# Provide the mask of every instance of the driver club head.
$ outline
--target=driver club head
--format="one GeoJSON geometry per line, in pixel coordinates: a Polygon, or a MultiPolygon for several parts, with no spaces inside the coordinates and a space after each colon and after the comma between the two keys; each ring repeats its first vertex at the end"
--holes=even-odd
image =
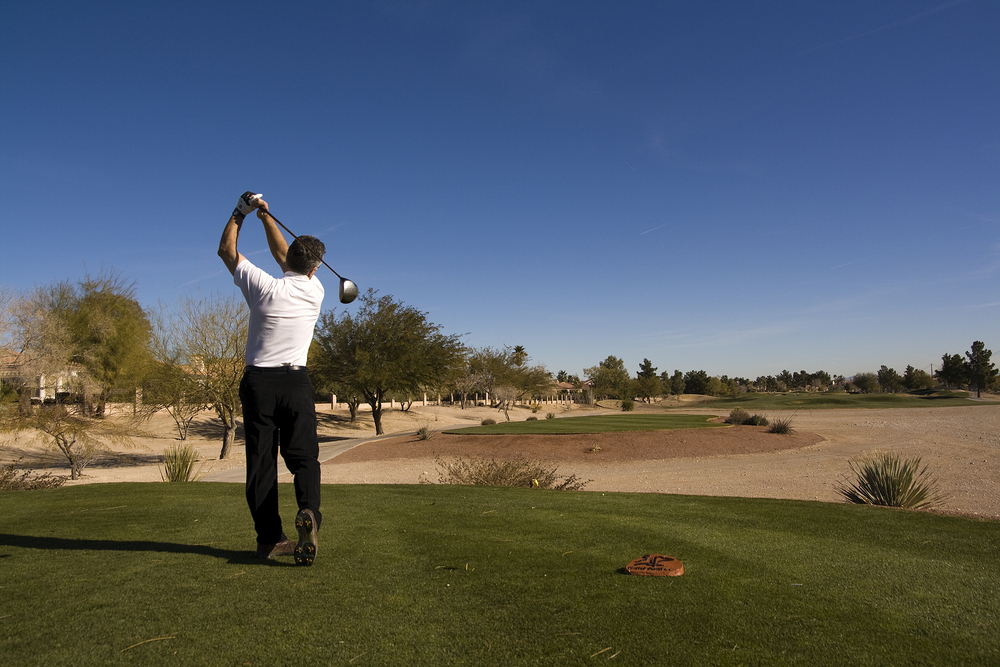
{"type": "Polygon", "coordinates": [[[358,295],[358,289],[355,283],[345,278],[341,278],[339,288],[339,299],[341,303],[346,304],[350,303],[355,300],[358,295]]]}

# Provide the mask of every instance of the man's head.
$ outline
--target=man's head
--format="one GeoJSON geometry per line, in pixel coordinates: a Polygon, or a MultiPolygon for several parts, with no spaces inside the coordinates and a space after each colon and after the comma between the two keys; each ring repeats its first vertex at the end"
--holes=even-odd
{"type": "Polygon", "coordinates": [[[286,262],[290,270],[307,276],[314,269],[320,266],[325,252],[325,246],[320,240],[312,236],[304,235],[298,237],[289,247],[286,256],[286,262]]]}

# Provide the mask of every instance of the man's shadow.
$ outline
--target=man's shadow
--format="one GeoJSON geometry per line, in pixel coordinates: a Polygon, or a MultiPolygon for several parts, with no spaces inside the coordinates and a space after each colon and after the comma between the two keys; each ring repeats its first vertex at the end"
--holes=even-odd
{"type": "MultiPolygon", "coordinates": [[[[257,558],[253,552],[228,550],[197,544],[184,544],[165,542],[81,539],[19,535],[0,533],[0,547],[14,547],[28,549],[98,551],[151,552],[182,554],[186,553],[224,559],[230,564],[252,564],[276,566],[294,566],[294,562],[257,558]]],[[[0,558],[10,557],[10,554],[0,554],[0,558]]]]}

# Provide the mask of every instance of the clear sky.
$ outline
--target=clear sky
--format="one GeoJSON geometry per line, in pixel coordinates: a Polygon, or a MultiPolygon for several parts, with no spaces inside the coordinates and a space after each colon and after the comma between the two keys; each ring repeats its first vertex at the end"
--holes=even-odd
{"type": "MultiPolygon", "coordinates": [[[[151,309],[191,294],[238,293],[216,252],[221,232],[240,192],[256,189],[291,231],[324,239],[329,263],[341,274],[428,313],[429,319],[474,347],[523,345],[534,363],[576,374],[614,354],[634,373],[644,357],[661,371],[703,369],[712,375],[757,377],[790,369],[850,375],[880,366],[930,368],[945,353],[963,353],[978,339],[1000,355],[1000,7],[996,0],[599,2],[568,1],[170,2],[3,0],[0,6],[0,188],[3,242],[0,283],[21,290],[112,269],[135,281],[139,300],[151,309]]],[[[239,250],[262,266],[274,270],[259,223],[252,217],[244,228],[239,250]]],[[[327,309],[338,308],[335,277],[322,269],[327,309]]]]}

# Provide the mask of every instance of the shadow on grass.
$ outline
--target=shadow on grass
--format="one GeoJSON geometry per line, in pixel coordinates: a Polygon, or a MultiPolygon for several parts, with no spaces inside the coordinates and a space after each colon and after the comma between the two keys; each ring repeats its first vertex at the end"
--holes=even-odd
{"type": "MultiPolygon", "coordinates": [[[[246,565],[251,564],[294,567],[294,562],[271,559],[261,559],[256,557],[253,552],[220,549],[206,545],[148,541],[124,540],[77,539],[8,534],[0,533],[0,546],[28,549],[76,551],[104,551],[145,552],[200,555],[224,559],[229,563],[246,565]]],[[[10,556],[4,553],[1,557],[10,556]]]]}

